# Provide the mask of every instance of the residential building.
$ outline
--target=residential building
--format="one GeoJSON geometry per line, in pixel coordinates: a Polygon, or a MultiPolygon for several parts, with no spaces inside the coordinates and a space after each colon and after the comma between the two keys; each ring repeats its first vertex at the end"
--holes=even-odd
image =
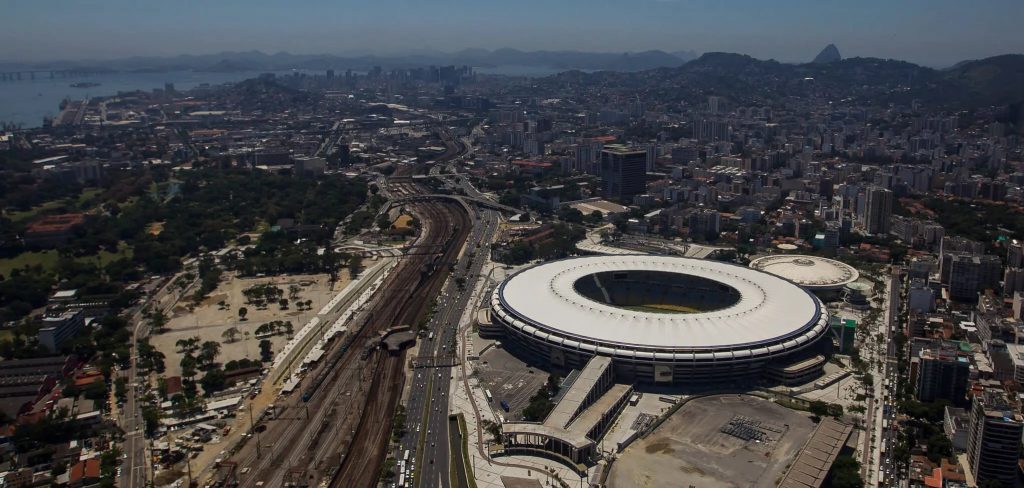
{"type": "Polygon", "coordinates": [[[908,294],[908,308],[915,311],[929,313],[934,311],[935,305],[935,295],[934,290],[930,287],[926,281],[919,279],[912,279],[908,294]]]}
{"type": "Polygon", "coordinates": [[[892,191],[881,187],[872,187],[867,190],[866,195],[866,203],[864,221],[864,227],[866,232],[873,235],[882,234],[887,234],[890,230],[894,196],[892,191]]]}
{"type": "Polygon", "coordinates": [[[1020,455],[1022,434],[1024,434],[1024,419],[1017,413],[1004,392],[993,388],[987,388],[974,398],[970,416],[970,429],[968,437],[967,456],[970,469],[979,485],[987,481],[993,480],[1001,482],[1003,486],[1010,487],[1017,485],[1018,464],[1020,455]]]}
{"type": "Polygon", "coordinates": [[[950,257],[949,276],[949,294],[951,299],[958,301],[973,301],[977,299],[979,293],[989,289],[998,289],[1001,270],[1001,261],[998,256],[990,255],[977,255],[955,254],[950,257]]]}
{"type": "Polygon", "coordinates": [[[947,437],[951,442],[954,449],[958,452],[966,451],[967,447],[967,442],[970,426],[970,416],[966,409],[948,406],[944,408],[944,416],[943,429],[947,437]]]}
{"type": "Polygon", "coordinates": [[[947,400],[956,405],[966,405],[965,396],[970,375],[970,363],[967,357],[959,353],[959,348],[956,343],[943,341],[935,347],[929,347],[921,350],[919,355],[911,360],[918,362],[915,386],[915,395],[919,401],[929,403],[938,400],[947,400]]]}
{"type": "Polygon", "coordinates": [[[691,237],[698,237],[705,240],[713,240],[718,238],[721,231],[720,222],[720,214],[717,210],[706,208],[700,208],[691,213],[688,220],[689,231],[691,237]]]}

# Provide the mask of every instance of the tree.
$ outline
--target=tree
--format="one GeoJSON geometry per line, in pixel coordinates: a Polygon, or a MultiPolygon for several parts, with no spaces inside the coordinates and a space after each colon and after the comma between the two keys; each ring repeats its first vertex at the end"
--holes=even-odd
{"type": "Polygon", "coordinates": [[[218,391],[223,390],[226,386],[226,377],[224,371],[219,368],[213,368],[206,373],[200,381],[200,383],[204,391],[204,395],[209,396],[218,391]]]}
{"type": "Polygon", "coordinates": [[[248,311],[246,307],[240,307],[238,310],[238,314],[239,318],[241,321],[245,321],[248,311]]]}
{"type": "Polygon", "coordinates": [[[484,419],[482,424],[485,431],[492,435],[495,443],[500,443],[502,438],[502,430],[501,425],[495,422],[485,419],[484,419]]]}
{"type": "Polygon", "coordinates": [[[830,486],[834,488],[864,488],[864,482],[860,475],[860,464],[851,456],[847,455],[843,455],[838,457],[833,465],[829,474],[831,481],[830,486]]]}
{"type": "Polygon", "coordinates": [[[350,279],[355,279],[362,270],[362,260],[358,255],[353,255],[348,258],[348,268],[350,275],[350,279]]]}
{"type": "Polygon", "coordinates": [[[226,330],[222,333],[222,338],[224,338],[227,343],[232,343],[237,341],[238,337],[241,333],[237,327],[232,326],[226,330]]]}
{"type": "Polygon", "coordinates": [[[149,320],[150,326],[155,333],[160,333],[165,331],[165,327],[168,322],[168,318],[162,310],[159,309],[154,312],[150,314],[148,318],[149,320]]]}
{"type": "Polygon", "coordinates": [[[161,413],[160,409],[152,405],[147,404],[142,406],[142,416],[144,423],[145,436],[151,437],[156,433],[159,426],[159,422],[161,417],[161,413]]]}
{"type": "Polygon", "coordinates": [[[549,395],[549,390],[548,385],[544,385],[530,398],[528,406],[523,411],[523,419],[529,421],[542,421],[550,412],[555,407],[549,395]]]}
{"type": "Polygon", "coordinates": [[[940,463],[942,458],[952,456],[953,452],[952,448],[952,444],[948,437],[943,433],[937,433],[928,438],[927,445],[927,456],[929,460],[936,464],[940,463]]]}
{"type": "Polygon", "coordinates": [[[192,354],[196,352],[199,348],[200,338],[196,336],[190,338],[184,339],[179,339],[176,343],[176,347],[178,348],[178,352],[184,354],[192,354]]]}
{"type": "Polygon", "coordinates": [[[259,342],[260,353],[262,361],[267,362],[272,361],[273,355],[271,348],[272,345],[270,341],[266,339],[264,339],[259,342]]]}
{"type": "Polygon", "coordinates": [[[289,298],[294,299],[298,298],[299,296],[299,291],[300,293],[301,289],[299,286],[292,284],[288,287],[289,298]]]}
{"type": "Polygon", "coordinates": [[[215,341],[204,341],[201,346],[199,355],[197,357],[198,363],[204,367],[209,368],[214,365],[216,358],[219,354],[221,347],[219,343],[215,341]]]}
{"type": "Polygon", "coordinates": [[[829,414],[829,407],[828,403],[818,400],[810,402],[809,411],[814,415],[818,417],[823,417],[829,414]]]}
{"type": "Polygon", "coordinates": [[[278,302],[279,306],[281,310],[286,310],[288,309],[289,301],[287,298],[281,298],[278,302]]]}
{"type": "Polygon", "coordinates": [[[180,365],[181,371],[182,376],[188,378],[192,378],[196,375],[197,361],[195,357],[190,353],[185,353],[180,361],[180,365]]]}
{"type": "Polygon", "coordinates": [[[127,395],[127,378],[123,376],[120,376],[115,379],[115,395],[119,402],[125,402],[127,395]]]}

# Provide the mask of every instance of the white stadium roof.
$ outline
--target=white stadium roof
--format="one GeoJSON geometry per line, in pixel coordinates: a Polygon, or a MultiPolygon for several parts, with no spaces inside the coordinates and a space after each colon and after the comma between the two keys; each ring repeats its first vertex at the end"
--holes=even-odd
{"type": "Polygon", "coordinates": [[[595,344],[620,349],[649,349],[664,351],[743,349],[749,346],[783,347],[787,349],[817,337],[824,329],[827,318],[819,300],[807,291],[778,277],[745,267],[716,261],[663,256],[634,256],[599,256],[568,259],[546,263],[521,271],[504,282],[495,293],[495,305],[499,305],[504,319],[525,332],[552,342],[581,342],[595,344]],[[696,276],[729,286],[740,293],[738,302],[717,310],[693,313],[666,313],[635,311],[598,302],[579,294],[573,284],[585,276],[601,272],[635,270],[677,273],[696,276]]]}
{"type": "Polygon", "coordinates": [[[860,273],[853,267],[839,261],[811,255],[780,254],[760,257],[753,260],[750,264],[751,268],[773,274],[786,279],[813,291],[818,290],[838,289],[857,280],[860,273]]]}

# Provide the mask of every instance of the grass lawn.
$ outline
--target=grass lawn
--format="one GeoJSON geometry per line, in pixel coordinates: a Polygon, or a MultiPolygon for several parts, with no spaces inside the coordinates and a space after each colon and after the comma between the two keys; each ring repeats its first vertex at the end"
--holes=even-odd
{"type": "Polygon", "coordinates": [[[87,204],[93,199],[100,195],[105,191],[101,188],[88,188],[83,191],[79,196],[77,200],[77,204],[79,208],[83,208],[87,204]]]}
{"type": "Polygon", "coordinates": [[[12,270],[22,268],[26,266],[32,266],[39,265],[46,269],[51,269],[55,266],[58,259],[58,253],[52,250],[51,251],[35,252],[24,252],[13,258],[5,259],[0,259],[0,275],[9,276],[12,270]]]}
{"type": "Polygon", "coordinates": [[[101,188],[86,188],[76,197],[48,201],[40,205],[32,208],[26,211],[10,211],[6,212],[6,216],[14,223],[18,223],[33,219],[40,214],[54,210],[65,206],[69,211],[82,210],[86,210],[89,203],[105,191],[101,188]]]}
{"type": "Polygon", "coordinates": [[[18,223],[32,219],[40,213],[58,208],[65,205],[65,200],[54,200],[46,202],[42,205],[34,207],[26,211],[10,211],[6,213],[7,217],[14,223],[18,223]]]}
{"type": "MultiPolygon", "coordinates": [[[[27,266],[39,265],[48,270],[53,269],[58,261],[59,255],[56,250],[46,250],[48,251],[30,252],[25,252],[13,258],[7,259],[0,259],[0,274],[8,276],[13,269],[17,269],[27,266]]],[[[102,251],[96,255],[77,258],[78,261],[95,263],[98,257],[100,266],[104,266],[121,257],[131,258],[132,254],[132,248],[121,242],[117,252],[102,251]]]]}

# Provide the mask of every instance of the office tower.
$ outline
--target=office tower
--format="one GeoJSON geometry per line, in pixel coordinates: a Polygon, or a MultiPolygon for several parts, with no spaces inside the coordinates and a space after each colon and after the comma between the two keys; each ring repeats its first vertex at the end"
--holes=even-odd
{"type": "Polygon", "coordinates": [[[967,451],[968,463],[979,485],[992,480],[1001,482],[1003,486],[1010,487],[1016,486],[1016,482],[1022,434],[1024,430],[1021,416],[1014,410],[1005,393],[997,389],[987,388],[975,397],[971,409],[967,451]]]}
{"type": "Polygon", "coordinates": [[[1011,268],[1020,268],[1024,267],[1024,246],[1019,240],[1012,240],[1007,247],[1007,266],[1011,268]]]}
{"type": "Polygon", "coordinates": [[[878,187],[873,187],[867,190],[866,199],[864,226],[867,233],[872,235],[888,233],[890,228],[893,202],[893,194],[890,190],[878,187]]]}
{"type": "Polygon", "coordinates": [[[601,153],[601,167],[602,197],[630,202],[634,195],[645,193],[646,185],[646,152],[619,145],[609,145],[601,153]]]}
{"type": "Polygon", "coordinates": [[[72,309],[59,313],[53,313],[44,315],[42,319],[42,326],[38,331],[38,341],[48,352],[55,353],[60,351],[62,345],[69,340],[74,338],[84,325],[84,312],[80,309],[72,309]]]}
{"type": "Polygon", "coordinates": [[[326,76],[327,80],[333,80],[335,77],[335,71],[332,69],[330,69],[326,71],[326,76]]]}

